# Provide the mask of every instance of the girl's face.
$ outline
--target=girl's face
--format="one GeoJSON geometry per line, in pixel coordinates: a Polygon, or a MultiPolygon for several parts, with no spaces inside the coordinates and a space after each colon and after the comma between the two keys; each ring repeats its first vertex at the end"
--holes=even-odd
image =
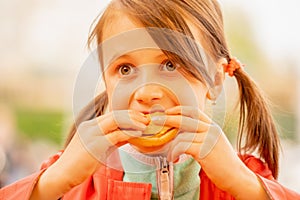
{"type": "Polygon", "coordinates": [[[183,67],[171,62],[168,58],[157,46],[150,36],[143,27],[139,26],[126,15],[120,13],[114,16],[112,22],[106,25],[103,34],[103,46],[104,74],[109,103],[109,110],[123,110],[130,109],[139,111],[143,113],[149,113],[157,111],[163,111],[169,108],[180,105],[198,107],[203,111],[208,89],[204,84],[193,77],[183,72],[183,67]]]}

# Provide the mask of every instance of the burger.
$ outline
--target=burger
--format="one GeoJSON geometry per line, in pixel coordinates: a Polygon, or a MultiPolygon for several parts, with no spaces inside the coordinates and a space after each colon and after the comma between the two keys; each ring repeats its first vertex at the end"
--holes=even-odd
{"type": "Polygon", "coordinates": [[[139,151],[144,152],[152,152],[156,151],[160,149],[167,143],[174,139],[178,132],[178,129],[173,127],[156,125],[152,122],[151,118],[154,116],[158,116],[163,115],[165,114],[161,112],[156,112],[154,113],[148,114],[145,116],[149,117],[150,121],[149,125],[146,128],[143,133],[141,137],[132,138],[128,140],[128,142],[138,148],[139,151]]]}

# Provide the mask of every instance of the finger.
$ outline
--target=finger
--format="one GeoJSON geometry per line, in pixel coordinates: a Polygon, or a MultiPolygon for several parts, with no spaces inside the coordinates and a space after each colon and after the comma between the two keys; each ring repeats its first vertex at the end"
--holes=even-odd
{"type": "Polygon", "coordinates": [[[102,127],[102,131],[105,133],[111,132],[119,128],[119,129],[132,130],[145,130],[146,127],[149,122],[149,119],[141,113],[136,111],[130,110],[118,110],[99,117],[95,119],[94,123],[95,123],[102,127]]]}
{"type": "Polygon", "coordinates": [[[139,137],[142,136],[143,132],[141,131],[127,130],[122,130],[121,132],[125,134],[126,135],[127,135],[131,138],[135,137],[139,137]]]}
{"type": "MultiPolygon", "coordinates": [[[[215,133],[210,133],[212,134],[207,134],[207,136],[204,141],[205,142],[197,142],[189,143],[188,147],[187,145],[184,152],[184,153],[188,154],[194,157],[194,159],[198,160],[198,161],[204,158],[213,151],[214,148],[218,140],[220,135],[215,133]]],[[[177,146],[175,147],[174,152],[171,153],[171,157],[170,158],[176,157],[181,152],[179,148],[183,148],[185,144],[186,146],[187,144],[187,142],[182,142],[177,146]]]]}
{"type": "Polygon", "coordinates": [[[212,152],[220,137],[223,133],[222,129],[217,125],[215,124],[211,126],[208,131],[205,138],[204,137],[204,141],[201,147],[201,149],[199,155],[198,154],[199,159],[202,159],[206,157],[211,152],[212,152]]]}
{"type": "Polygon", "coordinates": [[[157,125],[174,127],[179,129],[185,132],[203,132],[207,131],[210,125],[210,124],[204,122],[200,120],[195,119],[188,117],[180,115],[163,115],[165,116],[161,116],[153,117],[152,119],[153,123],[157,125]]]}
{"type": "Polygon", "coordinates": [[[81,133],[77,132],[80,140],[85,149],[96,159],[100,162],[102,163],[106,163],[107,158],[117,149],[117,147],[121,146],[127,143],[128,139],[129,139],[133,137],[137,137],[142,135],[142,131],[127,131],[117,130],[112,132],[105,135],[99,131],[99,127],[91,127],[93,128],[97,128],[98,130],[96,134],[95,131],[96,129],[89,130],[91,129],[86,130],[85,135],[81,130],[81,133]],[[93,131],[90,134],[89,131],[93,131]]]}
{"type": "Polygon", "coordinates": [[[118,110],[112,112],[112,116],[117,126],[121,129],[141,129],[143,130],[149,122],[149,118],[147,117],[142,113],[132,110],[118,110]]]}
{"type": "Polygon", "coordinates": [[[184,142],[188,142],[192,143],[193,142],[200,143],[204,142],[204,140],[206,136],[206,132],[204,133],[185,132],[180,132],[182,133],[178,134],[174,140],[174,143],[184,142]]]}
{"type": "Polygon", "coordinates": [[[198,108],[197,108],[190,106],[176,106],[166,110],[165,113],[169,115],[183,115],[194,119],[198,119],[201,120],[206,123],[211,123],[212,121],[205,113],[198,108]]]}
{"type": "MultiPolygon", "coordinates": [[[[184,133],[180,133],[170,144],[170,147],[171,151],[176,151],[170,153],[175,153],[176,155],[172,155],[172,159],[177,159],[177,157],[175,156],[178,156],[187,151],[193,143],[197,143],[202,144],[204,141],[206,137],[206,133],[200,133],[182,132],[184,133]]],[[[171,154],[170,155],[171,157],[171,154]]]]}
{"type": "Polygon", "coordinates": [[[80,133],[78,135],[81,142],[84,148],[96,159],[100,162],[104,164],[107,156],[107,150],[111,148],[111,149],[115,149],[116,147],[104,136],[106,135],[101,134],[96,136],[88,133],[84,134],[80,133]]]}
{"type": "Polygon", "coordinates": [[[168,160],[172,161],[176,160],[182,153],[186,153],[192,155],[195,159],[199,160],[204,158],[212,152],[217,142],[222,134],[223,133],[221,128],[215,124],[210,127],[210,129],[205,133],[197,133],[199,134],[187,133],[178,135],[173,141],[170,148],[171,150],[168,156],[168,160]]]}
{"type": "Polygon", "coordinates": [[[197,160],[199,159],[199,155],[201,154],[201,148],[203,144],[204,143],[192,143],[189,147],[185,152],[185,153],[190,155],[193,156],[194,159],[197,160]]]}
{"type": "Polygon", "coordinates": [[[218,141],[223,132],[222,131],[220,127],[216,125],[212,125],[214,126],[211,126],[207,133],[203,134],[195,134],[193,139],[191,140],[192,136],[190,136],[179,138],[179,137],[175,139],[171,146],[171,150],[169,156],[168,154],[169,159],[173,161],[172,159],[177,159],[179,155],[183,154],[181,153],[186,153],[193,156],[196,160],[199,160],[204,158],[212,152],[218,141]]]}
{"type": "Polygon", "coordinates": [[[167,158],[169,162],[174,161],[178,159],[180,155],[184,154],[188,154],[193,156],[194,158],[196,157],[197,159],[197,156],[200,152],[200,148],[202,143],[197,143],[183,142],[179,142],[169,152],[167,158]]]}
{"type": "Polygon", "coordinates": [[[118,127],[123,130],[145,130],[146,126],[150,123],[150,118],[149,118],[142,113],[132,110],[124,110],[122,111],[114,111],[113,114],[114,119],[118,127]]]}
{"type": "Polygon", "coordinates": [[[138,131],[122,130],[118,130],[116,131],[115,131],[106,135],[107,140],[113,145],[118,145],[118,146],[123,143],[128,141],[130,138],[139,137],[142,135],[142,131],[138,131]]]}
{"type": "Polygon", "coordinates": [[[128,110],[129,114],[131,118],[132,119],[142,123],[147,124],[150,122],[150,118],[148,117],[144,114],[138,111],[132,110],[128,110]]]}

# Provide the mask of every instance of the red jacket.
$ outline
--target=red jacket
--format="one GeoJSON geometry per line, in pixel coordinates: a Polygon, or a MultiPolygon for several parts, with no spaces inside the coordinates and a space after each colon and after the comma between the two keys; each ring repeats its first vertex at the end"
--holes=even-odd
{"type": "MultiPolygon", "coordinates": [[[[94,174],[82,183],[69,191],[62,199],[67,200],[105,200],[128,199],[149,200],[151,196],[151,191],[152,187],[151,184],[141,183],[123,182],[123,171],[116,170],[103,166],[94,174]]],[[[270,199],[279,200],[300,200],[300,195],[280,185],[273,177],[268,167],[260,160],[252,156],[249,155],[245,156],[241,156],[242,161],[246,164],[247,167],[257,174],[269,195],[270,199]]],[[[0,190],[0,200],[24,200],[29,199],[32,191],[41,173],[58,159],[61,154],[59,153],[50,158],[49,160],[42,165],[42,170],[17,182],[5,187],[0,190]]],[[[200,187],[200,199],[203,200],[229,200],[234,199],[230,194],[219,189],[212,183],[203,170],[201,170],[200,173],[201,182],[200,187]]]]}

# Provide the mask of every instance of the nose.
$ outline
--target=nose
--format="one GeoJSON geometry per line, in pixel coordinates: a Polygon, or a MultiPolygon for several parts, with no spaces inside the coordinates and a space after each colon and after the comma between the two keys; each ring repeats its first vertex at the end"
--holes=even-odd
{"type": "Polygon", "coordinates": [[[134,98],[138,103],[143,104],[154,104],[159,102],[160,101],[161,101],[164,96],[164,92],[161,86],[154,84],[147,84],[137,89],[135,93],[134,94],[134,98]]]}

